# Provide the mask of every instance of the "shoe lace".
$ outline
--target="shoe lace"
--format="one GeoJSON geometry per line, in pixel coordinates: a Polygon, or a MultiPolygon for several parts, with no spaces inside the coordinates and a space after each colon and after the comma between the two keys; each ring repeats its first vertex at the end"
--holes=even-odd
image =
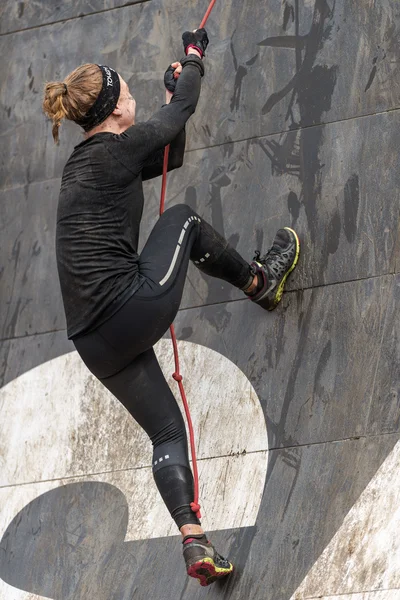
{"type": "Polygon", "coordinates": [[[282,259],[282,250],[280,247],[272,245],[269,249],[265,254],[261,256],[261,252],[259,250],[255,250],[255,255],[253,258],[253,260],[260,263],[265,265],[265,264],[269,263],[271,258],[273,259],[275,258],[282,259]]]}

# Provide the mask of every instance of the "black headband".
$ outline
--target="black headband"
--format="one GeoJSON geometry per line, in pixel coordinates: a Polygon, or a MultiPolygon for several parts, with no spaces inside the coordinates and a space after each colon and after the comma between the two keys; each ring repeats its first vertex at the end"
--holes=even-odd
{"type": "Polygon", "coordinates": [[[85,130],[88,131],[103,122],[113,111],[118,101],[120,93],[120,80],[117,72],[108,66],[96,65],[101,69],[103,78],[102,88],[96,100],[84,117],[83,117],[75,122],[85,130]]]}

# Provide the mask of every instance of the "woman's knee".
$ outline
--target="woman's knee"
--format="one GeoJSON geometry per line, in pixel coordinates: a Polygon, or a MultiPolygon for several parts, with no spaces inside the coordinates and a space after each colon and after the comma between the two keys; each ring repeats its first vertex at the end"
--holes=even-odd
{"type": "Polygon", "coordinates": [[[179,220],[185,221],[191,217],[198,217],[197,213],[189,206],[185,204],[177,204],[165,210],[164,214],[179,220]]]}
{"type": "Polygon", "coordinates": [[[154,449],[162,445],[173,443],[171,444],[182,442],[186,443],[186,430],[184,422],[181,413],[179,416],[175,416],[168,424],[164,426],[155,434],[151,436],[151,441],[153,445],[154,449]]]}

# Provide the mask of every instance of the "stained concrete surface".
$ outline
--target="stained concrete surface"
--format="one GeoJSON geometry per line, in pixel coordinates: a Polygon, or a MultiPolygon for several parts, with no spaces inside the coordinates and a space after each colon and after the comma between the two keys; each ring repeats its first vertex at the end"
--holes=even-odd
{"type": "MultiPolygon", "coordinates": [[[[393,273],[396,269],[395,261],[399,254],[400,232],[398,225],[400,190],[397,162],[399,121],[396,112],[310,128],[277,136],[269,136],[190,152],[183,172],[172,172],[168,184],[170,204],[185,201],[221,232],[247,259],[253,259],[253,250],[269,246],[277,229],[285,224],[297,229],[302,243],[302,269],[295,272],[287,289],[300,289],[393,273]],[[315,157],[308,156],[309,148],[315,149],[315,157]],[[290,166],[296,160],[296,168],[290,166]]],[[[191,268],[182,307],[188,307],[241,297],[225,283],[203,277],[196,269],[191,268]]],[[[155,185],[149,182],[147,188],[151,214],[149,225],[157,218],[158,200],[155,185]]]]}
{"type": "Polygon", "coordinates": [[[381,277],[327,286],[286,294],[279,309],[271,320],[246,300],[181,311],[176,321],[176,328],[179,338],[202,344],[225,355],[242,369],[252,383],[260,399],[269,428],[270,447],[288,447],[399,431],[398,393],[399,389],[397,357],[400,351],[398,309],[400,297],[400,280],[399,275],[381,277]],[[251,332],[251,336],[243,336],[242,331],[251,332]]]}
{"type": "Polygon", "coordinates": [[[8,382],[17,378],[25,372],[58,356],[71,352],[74,348],[73,343],[68,340],[64,330],[59,332],[53,332],[46,334],[26,336],[3,340],[0,347],[0,383],[1,387],[5,386],[8,382]]]}
{"type": "MultiPolygon", "coordinates": [[[[252,447],[253,426],[245,423],[239,431],[246,454],[228,450],[236,434],[232,425],[216,432],[215,452],[201,458],[201,493],[213,542],[236,563],[237,571],[230,580],[205,590],[185,577],[178,539],[168,524],[142,455],[135,457],[144,440],[132,450],[134,425],[87,386],[74,410],[72,381],[82,370],[72,367],[61,372],[59,364],[74,348],[67,338],[55,266],[53,237],[59,182],[64,162],[81,136],[71,123],[62,128],[60,146],[55,148],[40,108],[43,82],[64,76],[78,64],[93,61],[114,66],[128,82],[138,103],[138,119],[146,119],[163,101],[162,75],[168,61],[181,55],[179,30],[197,25],[208,4],[191,0],[183,5],[176,0],[121,3],[116,1],[55,3],[45,1],[4,3],[1,9],[0,170],[2,263],[0,270],[0,380],[2,388],[0,419],[9,439],[1,440],[1,459],[7,459],[9,480],[1,486],[0,600],[93,599],[251,598],[255,600],[302,600],[308,598],[367,600],[394,600],[400,597],[399,516],[399,294],[400,239],[398,162],[399,46],[400,9],[390,0],[351,2],[327,0],[218,1],[207,26],[211,38],[201,100],[188,128],[188,149],[183,168],[169,175],[168,204],[187,202],[226,236],[246,258],[257,248],[267,248],[277,228],[287,223],[299,230],[303,254],[279,309],[268,315],[223,283],[205,278],[191,267],[176,327],[179,339],[220,354],[221,366],[227,358],[251,385],[260,403],[252,418],[267,427],[268,444],[252,447]],[[249,475],[265,470],[265,488],[252,521],[245,521],[250,485],[236,486],[241,471],[249,475]],[[36,467],[35,475],[16,449],[27,431],[32,442],[28,456],[36,467]],[[223,503],[236,490],[232,513],[237,521],[224,522],[223,503]],[[60,470],[60,455],[81,469],[60,470]],[[25,419],[17,419],[11,403],[26,411],[25,419]],[[71,441],[56,434],[69,428],[71,441]],[[81,431],[81,446],[73,436],[81,431]]],[[[223,372],[216,379],[204,365],[200,373],[214,388],[189,383],[202,445],[211,443],[213,410],[204,415],[197,409],[226,386],[223,372]]],[[[145,184],[146,202],[141,244],[157,218],[159,180],[145,184]]],[[[232,400],[232,413],[245,396],[232,400]]]]}
{"type": "Polygon", "coordinates": [[[66,3],[59,0],[20,1],[16,2],[13,0],[3,0],[0,10],[0,34],[19,32],[23,30],[42,26],[45,24],[72,19],[78,19],[88,15],[134,4],[143,4],[153,0],[92,0],[88,2],[85,0],[73,0],[66,3]]]}
{"type": "MultiPolygon", "coordinates": [[[[75,351],[37,366],[1,388],[0,396],[3,407],[3,438],[0,455],[0,487],[30,482],[38,482],[82,475],[88,472],[107,472],[117,468],[122,470],[152,466],[151,444],[143,430],[134,421],[126,410],[105,387],[100,384],[88,370],[75,351]],[[49,455],[53,456],[51,462],[38,461],[36,457],[49,455]],[[49,431],[48,420],[58,423],[58,427],[49,431]],[[125,440],[124,455],[120,451],[120,438],[125,440]],[[109,430],[115,431],[114,439],[109,439],[109,430]],[[12,433],[19,429],[19,435],[16,439],[12,433]],[[82,398],[91,398],[89,404],[82,398]],[[24,404],[18,400],[25,397],[24,404]]],[[[191,408],[198,447],[197,456],[199,460],[245,453],[266,452],[268,448],[266,427],[259,398],[246,375],[229,359],[207,347],[187,341],[179,341],[181,369],[192,374],[184,379],[188,396],[200,395],[204,400],[191,408]],[[212,392],[222,378],[227,380],[216,398],[212,392]],[[220,417],[216,425],[212,415],[215,409],[220,417]],[[235,436],[224,436],[226,430],[234,432],[235,436]],[[206,379],[202,373],[210,373],[206,379]],[[233,403],[236,411],[231,411],[233,403]]],[[[173,354],[169,340],[163,339],[156,344],[155,350],[163,372],[170,379],[173,354]]],[[[179,394],[176,388],[177,401],[181,403],[179,394]]]]}
{"type": "MultiPolygon", "coordinates": [[[[365,489],[365,481],[371,479],[399,440],[399,435],[303,447],[272,451],[273,469],[269,472],[263,500],[255,527],[213,532],[214,542],[236,557],[238,570],[228,583],[205,591],[196,582],[185,579],[177,537],[131,542],[126,534],[130,499],[126,497],[117,486],[96,481],[75,482],[61,481],[59,488],[39,494],[14,516],[2,539],[2,547],[9,559],[2,562],[2,578],[17,588],[51,598],[89,598],[90,594],[105,600],[109,598],[147,598],[151,592],[155,598],[204,597],[242,598],[246,596],[258,598],[290,598],[341,526],[345,517],[365,489]],[[327,495],[336,501],[327,502],[327,495]]],[[[320,577],[311,583],[318,586],[319,593],[323,592],[327,583],[325,578],[320,577]]],[[[390,557],[381,552],[381,570],[390,557]]],[[[392,585],[398,587],[398,571],[392,574],[392,585]]],[[[361,586],[365,583],[362,567],[359,576],[361,586]]],[[[346,559],[351,553],[351,546],[344,553],[346,559]]],[[[360,532],[368,540],[369,530],[360,532]]],[[[118,484],[118,473],[114,479],[118,484]]]]}
{"type": "MultiPolygon", "coordinates": [[[[370,10],[370,3],[327,2],[323,0],[300,3],[298,13],[285,19],[281,0],[257,3],[235,0],[231,2],[217,2],[208,28],[212,42],[207,58],[207,72],[196,118],[189,126],[188,147],[193,149],[331,122],[394,109],[399,95],[399,18],[397,5],[385,0],[374,3],[374,10],[370,10]]],[[[205,12],[204,5],[195,0],[185,3],[184,18],[178,0],[154,0],[148,2],[35,29],[1,36],[0,53],[8,58],[0,94],[2,146],[0,156],[6,157],[5,181],[13,185],[60,176],[63,165],[77,139],[76,129],[70,129],[58,151],[54,152],[49,126],[45,129],[40,109],[42,81],[63,77],[79,63],[100,61],[113,65],[131,85],[138,103],[140,120],[147,118],[163,101],[162,74],[169,56],[179,59],[182,53],[179,31],[187,25],[198,23],[205,12]]],[[[310,158],[318,151],[317,145],[310,158]]]]}
{"type": "MultiPolygon", "coordinates": [[[[276,171],[266,153],[279,142],[277,135],[234,143],[188,153],[184,169],[171,173],[168,183],[168,206],[178,202],[186,202],[219,231],[248,259],[253,259],[254,249],[270,245],[276,230],[284,223],[298,229],[303,248],[302,269],[295,272],[288,289],[299,289],[395,272],[400,243],[398,220],[400,200],[400,184],[397,160],[399,117],[396,111],[376,116],[288,133],[282,146],[290,142],[289,154],[295,150],[300,158],[300,149],[314,147],[321,143],[317,165],[303,163],[294,174],[286,168],[289,158],[285,158],[281,171],[276,171]]],[[[0,315],[0,329],[3,337],[23,336],[66,327],[60,299],[54,252],[42,251],[53,246],[59,179],[3,190],[3,217],[8,233],[3,247],[8,257],[4,267],[4,300],[7,308],[0,315]],[[45,228],[41,225],[43,214],[47,215],[45,228]]],[[[197,306],[242,297],[239,293],[224,282],[204,277],[193,267],[190,271],[182,307],[197,306]]],[[[157,218],[159,207],[159,180],[145,184],[147,219],[142,228],[141,239],[143,243],[157,218]]]]}

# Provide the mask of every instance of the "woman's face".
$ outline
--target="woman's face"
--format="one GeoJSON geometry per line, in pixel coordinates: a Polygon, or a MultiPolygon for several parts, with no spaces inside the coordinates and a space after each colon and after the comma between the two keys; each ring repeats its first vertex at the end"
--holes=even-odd
{"type": "Polygon", "coordinates": [[[124,130],[135,124],[136,102],[130,93],[129,88],[126,82],[120,76],[120,94],[117,107],[118,106],[121,111],[121,113],[118,120],[120,127],[124,130]]]}

